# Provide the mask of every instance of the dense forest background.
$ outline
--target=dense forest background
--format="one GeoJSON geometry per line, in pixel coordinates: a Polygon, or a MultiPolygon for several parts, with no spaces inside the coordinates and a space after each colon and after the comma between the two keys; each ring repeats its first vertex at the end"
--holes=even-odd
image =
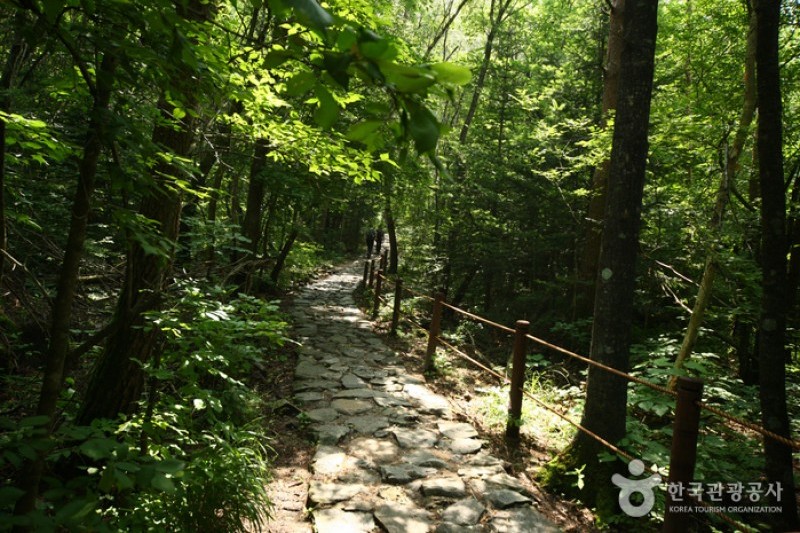
{"type": "MultiPolygon", "coordinates": [[[[323,263],[363,253],[363,236],[369,227],[385,227],[392,252],[389,269],[423,291],[444,290],[450,302],[505,324],[526,318],[534,334],[595,357],[598,317],[628,331],[621,368],[664,383],[677,373],[704,378],[707,399],[788,437],[800,431],[800,311],[797,300],[800,266],[800,5],[792,1],[661,0],[645,120],[642,204],[611,205],[617,100],[631,95],[624,50],[648,39],[625,33],[625,15],[656,2],[540,0],[339,0],[318,4],[313,0],[13,0],[0,6],[0,374],[3,384],[0,411],[0,522],[22,528],[145,529],[171,524],[186,530],[239,530],[262,519],[270,458],[262,437],[270,428],[251,378],[282,356],[288,326],[279,312],[279,298],[323,263]],[[595,301],[596,284],[611,276],[601,263],[602,228],[616,212],[641,212],[641,229],[634,229],[630,311],[620,312],[595,301]]],[[[789,495],[773,527],[797,527],[793,477],[799,460],[790,448],[708,426],[698,473],[707,479],[783,481],[789,495]]],[[[645,393],[628,393],[622,386],[622,409],[609,436],[649,461],[664,465],[670,406],[645,393]]],[[[549,353],[531,354],[541,377],[569,390],[586,381],[586,372],[549,353]]],[[[580,492],[568,458],[551,469],[549,485],[603,509],[592,490],[580,492]]],[[[487,330],[464,324],[457,330],[501,366],[509,353],[487,330]]],[[[563,404],[580,411],[584,401],[565,392],[563,404]]],[[[585,484],[609,477],[588,469],[585,484]]]]}

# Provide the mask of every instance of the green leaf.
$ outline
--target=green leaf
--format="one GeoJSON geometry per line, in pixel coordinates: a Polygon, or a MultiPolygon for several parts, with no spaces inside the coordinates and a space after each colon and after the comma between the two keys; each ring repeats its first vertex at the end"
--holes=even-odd
{"type": "Polygon", "coordinates": [[[358,40],[358,36],[354,30],[350,26],[344,27],[337,37],[335,46],[338,51],[349,53],[358,40]]]}
{"type": "Polygon", "coordinates": [[[98,460],[110,457],[117,446],[117,443],[111,439],[94,438],[83,443],[79,448],[82,453],[91,459],[98,460]]]}
{"type": "Polygon", "coordinates": [[[328,26],[332,25],[334,21],[333,17],[314,0],[287,0],[286,4],[294,9],[300,19],[311,28],[324,31],[328,26]]]}
{"type": "Polygon", "coordinates": [[[37,416],[32,416],[23,418],[19,423],[19,427],[26,427],[43,426],[49,421],[49,417],[45,415],[41,415],[37,416]]]}
{"type": "Polygon", "coordinates": [[[0,487],[0,508],[4,508],[9,507],[17,501],[24,493],[24,491],[15,487],[9,486],[0,487]]]}
{"type": "Polygon", "coordinates": [[[351,126],[345,136],[350,140],[360,142],[364,142],[374,134],[380,127],[383,123],[382,121],[374,120],[368,120],[351,126]]]}
{"type": "Polygon", "coordinates": [[[379,61],[380,69],[388,83],[394,86],[399,92],[424,94],[427,88],[431,86],[436,80],[430,72],[420,68],[397,64],[389,61],[379,61]]]}
{"type": "Polygon", "coordinates": [[[410,116],[409,125],[409,133],[415,144],[416,149],[420,153],[430,152],[434,150],[439,137],[440,130],[438,121],[427,108],[416,103],[408,104],[410,116]]]}
{"type": "Polygon", "coordinates": [[[264,67],[268,69],[272,69],[278,67],[293,56],[291,52],[284,50],[273,50],[268,53],[264,56],[263,63],[264,67]]]}
{"type": "Polygon", "coordinates": [[[319,106],[314,114],[314,119],[317,124],[324,129],[330,128],[336,121],[339,115],[339,106],[329,91],[321,85],[317,85],[315,89],[315,93],[319,102],[319,106]]]}
{"type": "Polygon", "coordinates": [[[185,463],[182,461],[174,459],[165,459],[154,464],[155,470],[159,472],[171,474],[175,474],[184,469],[185,463]]]}
{"type": "Polygon", "coordinates": [[[68,520],[74,520],[79,519],[89,514],[95,507],[97,501],[88,501],[84,499],[77,499],[68,503],[58,510],[55,516],[56,523],[62,523],[68,520]]]}
{"type": "Polygon", "coordinates": [[[151,481],[151,485],[155,488],[164,492],[172,492],[176,489],[173,480],[162,475],[155,475],[151,481]]]}
{"type": "Polygon", "coordinates": [[[301,96],[308,92],[313,87],[317,80],[311,72],[305,71],[296,74],[287,80],[286,89],[287,94],[294,96],[301,96]]]}
{"type": "Polygon", "coordinates": [[[471,71],[467,68],[462,66],[447,62],[443,62],[430,65],[430,69],[435,73],[437,80],[443,83],[448,83],[456,85],[463,85],[469,82],[472,77],[471,71]]]}
{"type": "Polygon", "coordinates": [[[346,90],[348,89],[350,76],[347,70],[353,59],[352,55],[348,53],[341,54],[335,53],[325,53],[323,60],[323,67],[336,82],[346,90]]]}
{"type": "Polygon", "coordinates": [[[390,49],[389,42],[384,39],[378,39],[359,43],[359,48],[362,54],[367,58],[376,60],[383,59],[388,59],[394,55],[394,50],[390,49]]]}

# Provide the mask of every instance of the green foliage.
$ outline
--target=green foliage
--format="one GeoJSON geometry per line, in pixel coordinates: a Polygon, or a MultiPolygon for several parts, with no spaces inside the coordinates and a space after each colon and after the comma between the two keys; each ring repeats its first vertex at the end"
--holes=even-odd
{"type": "Polygon", "coordinates": [[[262,525],[269,506],[265,486],[270,470],[269,432],[261,418],[261,400],[248,382],[256,366],[266,365],[282,341],[285,324],[277,313],[277,306],[242,294],[230,299],[228,289],[204,286],[190,280],[175,288],[170,307],[149,316],[149,327],[158,328],[166,342],[160,361],[149,366],[150,390],[147,402],[153,407],[121,422],[101,421],[88,428],[65,422],[51,438],[39,438],[44,417],[32,417],[17,424],[4,419],[0,443],[0,473],[21,466],[23,461],[43,452],[50,466],[68,463],[80,473],[64,481],[57,476],[49,477],[42,504],[33,515],[12,519],[8,513],[21,492],[11,487],[0,493],[4,523],[32,523],[39,529],[71,528],[79,527],[96,530],[157,530],[167,527],[180,531],[246,531],[247,524],[262,525]]]}

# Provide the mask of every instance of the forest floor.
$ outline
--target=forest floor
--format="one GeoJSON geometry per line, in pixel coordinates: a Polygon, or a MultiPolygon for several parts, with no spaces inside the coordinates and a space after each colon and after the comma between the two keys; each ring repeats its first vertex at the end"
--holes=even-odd
{"type": "Polygon", "coordinates": [[[471,376],[466,391],[462,380],[430,383],[421,374],[421,356],[413,341],[392,341],[355,306],[353,295],[360,278],[360,262],[352,262],[322,276],[294,294],[287,309],[294,322],[293,338],[300,344],[289,346],[281,368],[270,367],[268,374],[274,377],[267,387],[275,438],[271,444],[275,452],[274,477],[269,487],[273,507],[266,530],[276,533],[312,532],[312,522],[319,533],[332,532],[489,531],[595,531],[592,514],[571,502],[563,501],[542,491],[531,479],[532,469],[549,459],[549,452],[527,437],[517,451],[508,450],[501,435],[488,430],[465,401],[483,384],[471,376]]]}

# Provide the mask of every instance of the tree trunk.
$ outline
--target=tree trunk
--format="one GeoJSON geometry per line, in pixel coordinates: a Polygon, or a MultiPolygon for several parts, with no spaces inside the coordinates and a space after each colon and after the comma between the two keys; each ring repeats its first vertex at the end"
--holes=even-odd
{"type": "MultiPolygon", "coordinates": [[[[621,58],[621,74],[606,205],[595,300],[591,348],[591,359],[626,372],[629,366],[630,335],[636,274],[635,270],[648,144],[648,128],[653,78],[655,43],[657,31],[657,0],[627,0],[625,15],[625,45],[621,58]]],[[[611,443],[618,442],[626,433],[627,383],[624,379],[591,366],[588,375],[586,402],[582,419],[582,425],[611,443]]],[[[584,433],[579,432],[568,450],[566,458],[573,469],[585,465],[585,487],[581,495],[588,504],[597,506],[600,513],[613,513],[617,504],[617,489],[609,481],[611,473],[617,466],[612,463],[600,463],[597,458],[602,445],[584,433]]]]}
{"type": "Polygon", "coordinates": [[[389,253],[389,259],[388,274],[396,274],[398,269],[399,257],[395,221],[392,210],[390,199],[387,197],[384,216],[387,226],[387,231],[389,239],[389,244],[390,248],[389,253]]]}
{"type": "Polygon", "coordinates": [[[266,157],[269,147],[269,141],[265,139],[257,139],[254,146],[254,150],[250,168],[245,217],[242,224],[242,234],[250,240],[250,250],[254,257],[257,253],[260,240],[262,211],[265,189],[265,179],[264,172],[266,165],[266,157]]]}
{"type": "MultiPolygon", "coordinates": [[[[78,280],[78,275],[85,242],[98,162],[104,140],[107,135],[108,111],[118,59],[114,54],[105,53],[101,62],[96,78],[96,88],[87,135],[81,160],[66,246],[57,285],[56,296],[53,304],[49,346],[36,414],[50,419],[44,431],[50,433],[58,399],[63,385],[65,362],[68,356],[72,307],[78,280]]],[[[34,509],[38,493],[38,487],[44,468],[44,457],[40,453],[33,462],[23,467],[20,486],[26,493],[16,504],[15,515],[25,515],[34,509]]]]}
{"type": "MultiPolygon", "coordinates": [[[[114,418],[121,413],[132,413],[144,387],[143,365],[150,359],[159,334],[155,329],[145,330],[143,312],[159,309],[159,300],[169,270],[179,232],[181,197],[177,189],[170,182],[169,176],[179,175],[179,169],[166,162],[160,162],[153,171],[154,187],[142,200],[139,212],[145,217],[158,223],[159,237],[172,247],[163,254],[148,253],[138,241],[130,243],[124,283],[117,305],[115,320],[119,325],[110,337],[92,376],[78,420],[80,424],[87,425],[97,418],[114,418]]],[[[163,94],[158,105],[161,117],[153,132],[153,142],[180,157],[188,157],[193,139],[192,111],[196,104],[194,75],[180,68],[171,84],[184,99],[183,104],[190,111],[175,125],[172,115],[172,106],[163,94]]],[[[214,9],[213,3],[191,0],[185,7],[178,7],[181,16],[188,20],[199,21],[208,20],[214,9]]]]}
{"type": "MultiPolygon", "coordinates": [[[[761,314],[759,326],[759,391],[763,427],[785,437],[791,436],[786,401],[785,344],[787,305],[786,213],[782,150],[782,111],[778,44],[780,12],[780,0],[759,0],[756,4],[758,23],[757,50],[757,84],[759,113],[758,126],[758,148],[761,197],[761,248],[762,284],[761,314]]],[[[793,472],[791,447],[765,437],[764,446],[766,464],[765,473],[770,483],[779,483],[785,493],[783,499],[770,503],[781,508],[780,515],[771,515],[776,531],[796,530],[799,526],[793,472]]]]}
{"type": "MultiPolygon", "coordinates": [[[[710,234],[715,235],[720,231],[725,210],[728,204],[730,184],[734,182],[739,163],[739,158],[742,152],[754,117],[756,106],[755,65],[756,41],[756,13],[751,11],[748,31],[744,78],[745,90],[743,106],[733,144],[726,155],[726,161],[719,184],[715,205],[709,227],[710,234]]],[[[711,298],[712,290],[718,267],[713,246],[709,248],[704,270],[690,320],[678,355],[674,364],[674,370],[680,370],[691,356],[707,306],[711,298]]],[[[674,389],[678,379],[674,375],[669,381],[669,388],[674,389]]]]}
{"type": "Polygon", "coordinates": [[[476,81],[469,108],[459,135],[459,143],[465,145],[469,129],[476,113],[481,93],[485,84],[486,76],[491,62],[494,40],[500,25],[504,21],[513,0],[492,0],[490,15],[490,26],[484,47],[484,51],[483,58],[476,81]]]}
{"type": "MultiPolygon", "coordinates": [[[[578,292],[575,315],[578,319],[588,317],[593,310],[595,287],[602,232],[602,224],[606,201],[606,194],[610,162],[607,158],[596,167],[593,174],[592,191],[586,217],[587,226],[585,247],[578,278],[578,292]]],[[[625,6],[625,0],[618,0],[611,5],[609,20],[609,30],[604,73],[600,126],[605,129],[611,112],[616,109],[620,72],[620,63],[623,46],[623,17],[625,6]]]]}
{"type": "Polygon", "coordinates": [[[299,231],[296,226],[292,228],[281,249],[271,272],[270,277],[273,283],[277,285],[281,273],[284,267],[287,258],[296,240],[299,235],[299,231]]]}

